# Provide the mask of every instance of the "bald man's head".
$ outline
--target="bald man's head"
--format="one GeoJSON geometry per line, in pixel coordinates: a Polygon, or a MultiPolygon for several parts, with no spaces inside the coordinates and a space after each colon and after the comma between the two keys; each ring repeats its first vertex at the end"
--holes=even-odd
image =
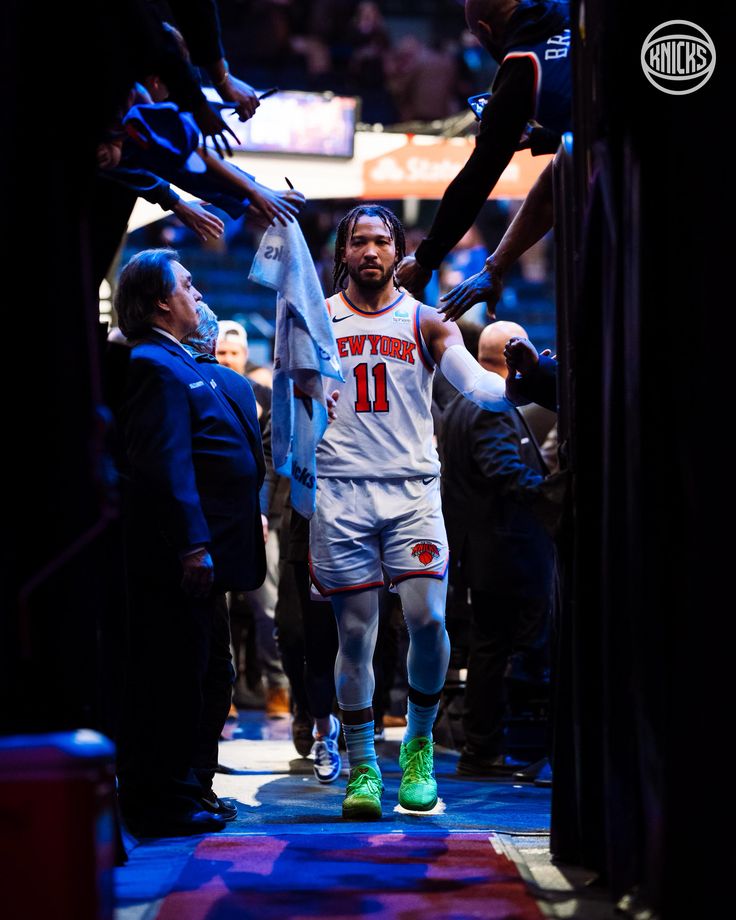
{"type": "Polygon", "coordinates": [[[503,27],[518,6],[520,0],[465,0],[465,14],[468,28],[487,50],[493,54],[497,53],[503,33],[503,27]]]}
{"type": "Polygon", "coordinates": [[[478,361],[487,369],[506,377],[508,372],[504,355],[504,348],[509,339],[516,336],[528,339],[527,332],[517,323],[499,320],[485,327],[480,335],[478,354],[478,361]]]}
{"type": "Polygon", "coordinates": [[[471,30],[480,21],[488,23],[492,27],[503,23],[512,15],[521,0],[466,0],[465,5],[466,22],[471,30]]]}

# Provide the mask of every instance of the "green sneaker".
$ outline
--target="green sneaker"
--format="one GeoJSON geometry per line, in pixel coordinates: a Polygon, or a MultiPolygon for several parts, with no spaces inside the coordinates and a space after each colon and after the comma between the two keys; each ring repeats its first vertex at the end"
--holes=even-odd
{"type": "Polygon", "coordinates": [[[437,804],[437,785],[433,771],[433,742],[428,737],[418,737],[401,746],[399,760],[403,773],[398,796],[400,805],[407,810],[416,811],[429,811],[437,804]]]}
{"type": "Polygon", "coordinates": [[[382,817],[381,796],[383,785],[380,773],[372,766],[365,764],[356,767],[351,770],[350,776],[342,806],[342,818],[365,820],[377,820],[382,817]]]}

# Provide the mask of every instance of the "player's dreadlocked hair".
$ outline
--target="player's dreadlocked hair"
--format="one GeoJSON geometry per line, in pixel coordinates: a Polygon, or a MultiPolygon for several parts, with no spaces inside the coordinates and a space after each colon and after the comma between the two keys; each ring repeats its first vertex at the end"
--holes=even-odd
{"type": "Polygon", "coordinates": [[[406,249],[404,228],[401,222],[391,210],[380,205],[373,204],[355,206],[340,222],[337,229],[333,275],[334,293],[344,289],[347,272],[347,265],[342,261],[348,238],[357,220],[362,216],[377,217],[383,222],[395,243],[396,249],[397,263],[404,258],[406,249]]]}

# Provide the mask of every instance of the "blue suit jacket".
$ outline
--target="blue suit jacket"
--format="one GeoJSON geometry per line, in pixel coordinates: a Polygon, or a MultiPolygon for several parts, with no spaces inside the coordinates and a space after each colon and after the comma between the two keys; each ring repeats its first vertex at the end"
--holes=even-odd
{"type": "Polygon", "coordinates": [[[262,458],[254,398],[237,386],[237,401],[227,395],[220,367],[198,363],[180,346],[154,330],[133,348],[128,372],[126,400],[122,411],[125,448],[129,477],[129,533],[136,560],[149,562],[151,571],[190,548],[206,544],[213,558],[216,588],[243,590],[258,587],[265,576],[265,557],[257,494],[262,480],[262,458]]]}

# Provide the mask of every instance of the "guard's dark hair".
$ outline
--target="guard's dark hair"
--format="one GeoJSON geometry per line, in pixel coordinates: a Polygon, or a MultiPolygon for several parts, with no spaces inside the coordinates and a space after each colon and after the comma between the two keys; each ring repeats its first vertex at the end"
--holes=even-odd
{"type": "Polygon", "coordinates": [[[149,249],[137,253],[123,269],[119,278],[115,298],[115,306],[118,316],[118,325],[127,339],[138,339],[149,331],[156,313],[157,302],[164,300],[173,293],[176,286],[176,279],[170,263],[179,260],[179,254],[171,249],[149,249]]]}
{"type": "Polygon", "coordinates": [[[396,260],[398,264],[404,257],[406,249],[404,227],[395,214],[388,208],[375,204],[356,205],[340,222],[337,229],[335,248],[335,256],[333,274],[334,294],[344,288],[347,275],[347,265],[342,261],[349,236],[359,218],[365,216],[381,218],[396,246],[396,260]]]}

